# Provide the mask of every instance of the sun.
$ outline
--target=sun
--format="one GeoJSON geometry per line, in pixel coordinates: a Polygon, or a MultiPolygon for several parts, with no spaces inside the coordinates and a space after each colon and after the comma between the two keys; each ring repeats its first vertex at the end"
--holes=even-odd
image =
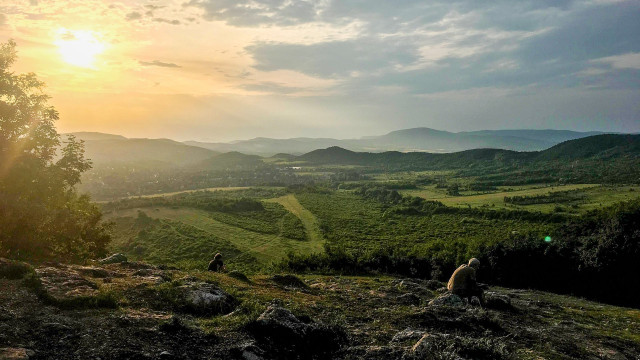
{"type": "Polygon", "coordinates": [[[93,32],[85,30],[70,30],[62,28],[57,31],[56,39],[54,43],[57,47],[64,61],[72,65],[85,68],[93,68],[96,56],[102,53],[107,46],[97,38],[93,32]]]}

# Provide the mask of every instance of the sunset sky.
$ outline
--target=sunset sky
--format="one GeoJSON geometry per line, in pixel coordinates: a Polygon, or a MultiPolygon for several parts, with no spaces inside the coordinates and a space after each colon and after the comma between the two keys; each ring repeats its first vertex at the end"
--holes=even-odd
{"type": "Polygon", "coordinates": [[[347,138],[381,134],[396,129],[423,126],[452,131],[513,128],[544,128],[640,132],[640,1],[591,0],[587,1],[520,1],[306,0],[203,0],[91,1],[0,0],[0,41],[12,38],[18,43],[19,60],[14,69],[18,72],[34,72],[48,84],[46,90],[60,114],[59,132],[98,131],[134,137],[165,137],[180,140],[225,141],[263,136],[283,138],[301,136],[347,138]]]}

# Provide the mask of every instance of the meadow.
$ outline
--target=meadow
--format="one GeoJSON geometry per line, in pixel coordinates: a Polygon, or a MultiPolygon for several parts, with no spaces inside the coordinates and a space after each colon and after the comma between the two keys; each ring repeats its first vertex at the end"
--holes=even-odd
{"type": "Polygon", "coordinates": [[[570,184],[564,185],[542,184],[514,186],[501,186],[492,191],[461,191],[459,196],[452,196],[447,194],[445,189],[439,188],[435,185],[422,187],[418,189],[400,190],[402,194],[421,197],[428,200],[437,200],[448,206],[463,207],[485,207],[547,212],[560,211],[577,214],[602,207],[608,206],[621,201],[627,201],[640,197],[639,187],[630,186],[619,186],[592,184],[570,184]],[[530,197],[550,194],[556,192],[562,192],[576,190],[584,195],[584,199],[569,206],[560,202],[552,203],[525,205],[507,204],[503,198],[521,196],[530,197]]]}

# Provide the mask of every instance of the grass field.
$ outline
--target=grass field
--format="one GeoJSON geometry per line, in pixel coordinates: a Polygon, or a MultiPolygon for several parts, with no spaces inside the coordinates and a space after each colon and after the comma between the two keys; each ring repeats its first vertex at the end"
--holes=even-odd
{"type": "Polygon", "coordinates": [[[467,207],[489,207],[515,209],[522,209],[532,211],[552,212],[558,204],[513,205],[504,203],[504,196],[532,196],[548,194],[554,192],[574,190],[578,189],[583,191],[587,198],[575,208],[571,210],[577,213],[609,205],[621,201],[631,200],[640,196],[640,191],[631,186],[603,186],[595,184],[579,184],[575,185],[550,186],[544,185],[499,187],[497,191],[485,193],[466,193],[462,192],[460,196],[450,196],[446,194],[446,189],[438,189],[434,186],[425,187],[417,190],[401,190],[403,194],[421,197],[426,199],[439,201],[448,206],[467,207]]]}
{"type": "Polygon", "coordinates": [[[226,213],[217,220],[218,214],[197,209],[157,207],[159,208],[137,208],[112,211],[107,218],[116,222],[116,227],[112,250],[122,252],[135,259],[158,263],[174,264],[187,268],[203,268],[217,251],[223,252],[225,262],[230,269],[237,268],[250,271],[262,268],[284,257],[289,252],[300,254],[316,252],[322,248],[320,242],[290,239],[281,236],[277,233],[262,232],[244,228],[239,225],[231,224],[226,213]],[[147,226],[139,226],[135,220],[139,210],[144,212],[150,218],[155,220],[147,226]],[[141,251],[135,252],[136,247],[142,247],[141,251]]]}

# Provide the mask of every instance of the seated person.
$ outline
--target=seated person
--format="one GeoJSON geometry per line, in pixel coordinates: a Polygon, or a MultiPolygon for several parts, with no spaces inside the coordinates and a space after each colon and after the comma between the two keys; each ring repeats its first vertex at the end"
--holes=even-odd
{"type": "Polygon", "coordinates": [[[468,264],[463,264],[455,270],[450,279],[447,286],[448,290],[464,299],[466,298],[470,303],[473,296],[478,297],[481,305],[484,305],[483,289],[487,285],[478,284],[476,280],[476,271],[481,264],[477,258],[470,259],[468,264]]]}
{"type": "Polygon", "coordinates": [[[218,252],[214,257],[214,259],[209,263],[208,267],[208,271],[213,271],[217,272],[226,270],[226,268],[223,263],[222,259],[222,255],[218,252]]]}

